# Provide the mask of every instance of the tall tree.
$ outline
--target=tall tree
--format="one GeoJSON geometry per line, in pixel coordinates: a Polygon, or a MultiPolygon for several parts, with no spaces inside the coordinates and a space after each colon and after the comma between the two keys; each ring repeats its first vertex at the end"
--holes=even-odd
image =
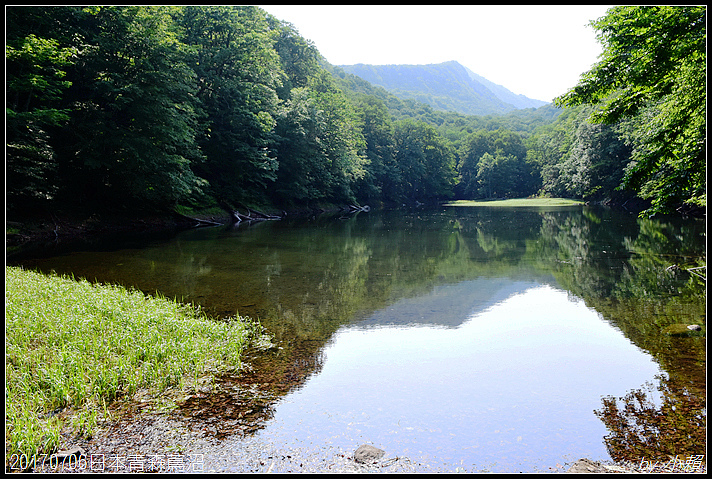
{"type": "MultiPolygon", "coordinates": [[[[527,160],[540,175],[540,194],[556,197],[569,195],[566,185],[566,180],[562,175],[562,166],[571,153],[575,130],[580,122],[581,110],[590,107],[582,106],[566,108],[556,119],[553,124],[545,125],[540,128],[526,141],[527,149],[527,160]]],[[[584,117],[588,119],[588,112],[584,117]]]]}
{"type": "Polygon", "coordinates": [[[273,133],[278,105],[276,89],[280,87],[284,76],[278,56],[273,47],[274,36],[268,25],[265,12],[255,7],[213,6],[188,6],[181,9],[178,22],[183,28],[182,40],[190,47],[192,54],[190,62],[196,74],[195,82],[196,94],[205,116],[197,140],[207,159],[197,172],[210,182],[213,194],[229,201],[243,201],[264,194],[267,185],[274,181],[278,164],[272,148],[274,140],[273,133]]]}
{"type": "Polygon", "coordinates": [[[300,36],[293,25],[279,20],[267,14],[267,21],[271,30],[275,33],[274,49],[278,53],[282,69],[286,76],[281,87],[277,91],[281,99],[288,99],[290,91],[294,88],[308,87],[310,81],[320,70],[319,60],[321,56],[312,42],[300,36]]]}
{"type": "Polygon", "coordinates": [[[399,172],[398,176],[400,181],[397,188],[399,197],[410,202],[423,201],[423,202],[452,197],[456,174],[454,168],[454,155],[451,147],[445,139],[441,137],[433,127],[423,122],[418,122],[410,120],[402,120],[395,123],[394,138],[395,161],[399,172]]]}
{"type": "Polygon", "coordinates": [[[76,56],[76,51],[54,24],[53,19],[58,23],[60,18],[70,16],[67,8],[8,7],[7,13],[8,28],[6,39],[6,154],[7,189],[6,193],[7,207],[13,211],[21,208],[26,210],[44,206],[52,199],[58,190],[56,153],[51,144],[50,129],[60,127],[69,121],[69,110],[63,98],[71,83],[67,78],[67,71],[76,56]]]}
{"type": "Polygon", "coordinates": [[[340,90],[333,85],[333,81],[326,71],[320,70],[309,80],[309,87],[293,89],[277,121],[277,133],[280,139],[278,153],[280,168],[278,172],[277,189],[282,201],[308,202],[313,201],[352,202],[356,199],[352,188],[356,181],[364,177],[366,159],[361,155],[365,146],[359,118],[354,108],[340,90]]]}
{"type": "Polygon", "coordinates": [[[638,191],[641,197],[651,199],[652,205],[648,213],[665,212],[682,203],[692,206],[706,206],[705,148],[706,126],[706,6],[626,6],[612,8],[601,18],[590,23],[598,32],[598,39],[604,48],[600,61],[588,72],[583,75],[578,85],[554,102],[561,106],[584,104],[597,105],[597,110],[590,119],[595,122],[613,123],[626,120],[627,140],[633,146],[632,161],[626,170],[623,184],[638,191]]]}
{"type": "Polygon", "coordinates": [[[176,40],[168,7],[89,7],[82,10],[80,53],[69,76],[73,84],[67,95],[72,105],[71,121],[57,136],[55,145],[62,158],[60,173],[63,179],[65,195],[74,197],[90,206],[167,208],[199,191],[203,184],[193,173],[190,165],[201,157],[194,139],[196,122],[194,76],[184,61],[183,45],[176,40]]]}
{"type": "Polygon", "coordinates": [[[399,199],[396,195],[396,186],[400,180],[398,169],[394,155],[393,123],[385,105],[381,100],[373,96],[369,95],[358,98],[356,106],[362,117],[363,133],[366,144],[366,157],[369,165],[363,179],[358,185],[358,197],[366,202],[383,201],[389,203],[397,203],[399,199]]]}
{"type": "Polygon", "coordinates": [[[535,192],[539,184],[536,173],[527,161],[527,152],[521,135],[508,130],[500,129],[494,131],[480,130],[474,132],[464,140],[460,154],[462,159],[459,170],[460,178],[458,194],[463,197],[471,198],[483,196],[487,197],[498,196],[526,196],[535,192]],[[487,159],[484,165],[479,165],[483,158],[487,159]],[[482,187],[486,183],[488,187],[482,187]]]}
{"type": "Polygon", "coordinates": [[[612,194],[616,188],[621,182],[625,168],[630,158],[630,150],[619,137],[619,130],[615,125],[599,124],[591,124],[582,117],[574,134],[574,140],[567,158],[563,163],[561,173],[567,184],[567,191],[571,196],[588,199],[599,198],[612,194]]]}

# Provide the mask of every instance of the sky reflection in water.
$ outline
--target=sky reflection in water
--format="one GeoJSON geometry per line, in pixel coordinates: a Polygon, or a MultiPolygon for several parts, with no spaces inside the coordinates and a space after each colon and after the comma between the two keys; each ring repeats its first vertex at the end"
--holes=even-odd
{"type": "Polygon", "coordinates": [[[396,456],[447,469],[536,472],[584,457],[596,460],[609,459],[602,439],[608,432],[593,411],[602,407],[601,396],[620,397],[654,379],[660,363],[683,384],[692,380],[705,387],[704,363],[697,359],[705,344],[663,336],[661,329],[671,323],[704,323],[704,296],[687,299],[688,275],[668,269],[672,263],[691,266],[705,254],[705,222],[640,219],[626,213],[587,208],[532,210],[453,208],[428,211],[371,213],[351,218],[316,219],[310,222],[267,222],[249,227],[213,228],[182,232],[170,240],[141,245],[91,248],[22,262],[27,267],[113,282],[199,304],[220,318],[238,313],[258,318],[284,348],[264,355],[256,382],[273,381],[293,390],[270,407],[270,418],[255,436],[236,437],[215,445],[215,455],[228,454],[226,470],[264,461],[266,471],[278,450],[302,449],[327,466],[337,450],[350,455],[360,444],[371,443],[396,456]]]}
{"type": "Polygon", "coordinates": [[[601,438],[608,432],[592,411],[601,407],[600,396],[624,394],[629,388],[641,386],[641,378],[652,380],[660,370],[648,354],[643,352],[580,300],[550,286],[533,283],[500,280],[500,302],[475,306],[457,327],[439,326],[443,298],[454,303],[491,280],[480,279],[436,288],[428,295],[400,301],[357,324],[341,328],[327,345],[323,370],[277,404],[275,417],[258,435],[294,447],[332,443],[346,449],[370,442],[396,456],[470,470],[531,471],[586,457],[597,460],[609,459],[601,438]],[[403,315],[413,318],[416,310],[421,313],[413,326],[399,325],[403,315]]]}

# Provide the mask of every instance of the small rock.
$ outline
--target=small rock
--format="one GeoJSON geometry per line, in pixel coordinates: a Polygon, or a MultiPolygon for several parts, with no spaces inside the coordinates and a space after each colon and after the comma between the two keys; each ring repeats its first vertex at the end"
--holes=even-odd
{"type": "Polygon", "coordinates": [[[586,458],[582,458],[577,461],[569,468],[568,473],[601,473],[606,471],[600,463],[592,461],[586,458]]]}
{"type": "Polygon", "coordinates": [[[692,324],[694,325],[689,325],[686,327],[690,330],[695,331],[701,331],[701,326],[696,324],[692,324]]]}
{"type": "Polygon", "coordinates": [[[364,464],[372,464],[378,461],[382,457],[385,455],[385,451],[377,448],[368,444],[364,444],[357,449],[354,454],[354,460],[359,463],[364,464]]]}
{"type": "Polygon", "coordinates": [[[700,326],[696,325],[689,325],[681,323],[677,323],[668,326],[662,329],[662,333],[670,336],[683,337],[689,337],[699,330],[695,328],[691,328],[690,326],[700,326]]]}

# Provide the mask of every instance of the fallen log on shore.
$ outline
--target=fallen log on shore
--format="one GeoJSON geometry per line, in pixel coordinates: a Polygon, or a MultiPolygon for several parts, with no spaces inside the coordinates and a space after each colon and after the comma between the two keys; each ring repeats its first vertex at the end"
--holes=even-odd
{"type": "Polygon", "coordinates": [[[195,223],[193,227],[210,226],[218,226],[224,223],[220,223],[210,220],[190,217],[176,212],[174,212],[177,218],[187,222],[193,222],[195,223]]]}
{"type": "Polygon", "coordinates": [[[247,214],[243,214],[236,210],[230,210],[231,216],[233,223],[238,223],[244,221],[257,221],[274,220],[278,220],[282,218],[280,216],[268,215],[259,211],[246,208],[247,214]]]}

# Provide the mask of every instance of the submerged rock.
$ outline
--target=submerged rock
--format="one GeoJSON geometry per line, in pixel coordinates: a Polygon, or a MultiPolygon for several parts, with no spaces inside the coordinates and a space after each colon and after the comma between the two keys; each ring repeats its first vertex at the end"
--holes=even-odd
{"type": "Polygon", "coordinates": [[[377,448],[368,444],[364,444],[357,449],[354,454],[354,460],[359,463],[364,464],[372,464],[378,461],[382,457],[385,455],[385,451],[377,448]]]}
{"type": "Polygon", "coordinates": [[[672,336],[699,336],[698,333],[702,331],[702,327],[699,325],[689,325],[680,323],[676,323],[668,326],[662,329],[662,333],[672,336]]]}

